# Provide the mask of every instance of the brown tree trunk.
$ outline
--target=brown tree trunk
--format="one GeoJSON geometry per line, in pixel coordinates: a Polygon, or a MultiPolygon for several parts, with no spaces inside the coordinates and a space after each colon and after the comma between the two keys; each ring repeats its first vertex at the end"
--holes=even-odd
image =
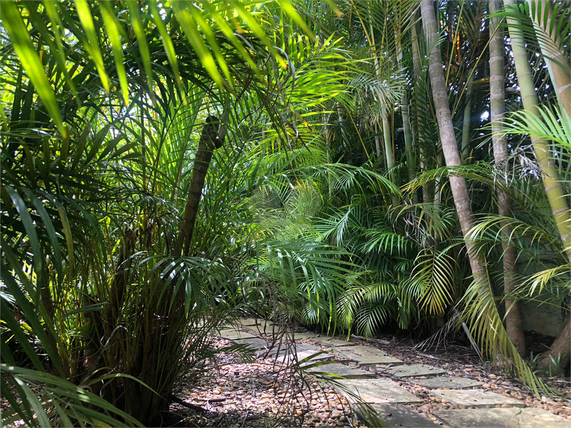
{"type": "MultiPolygon", "coordinates": [[[[494,158],[498,167],[503,166],[504,174],[508,174],[508,166],[506,162],[508,152],[506,136],[502,134],[505,109],[504,46],[504,37],[499,18],[492,17],[489,24],[490,36],[490,43],[489,47],[490,55],[490,104],[494,158]]],[[[505,304],[506,312],[505,321],[507,334],[521,356],[525,356],[526,350],[522,315],[520,302],[511,298],[506,297],[505,304]]],[[[505,296],[511,295],[516,285],[516,276],[517,272],[516,261],[517,255],[515,247],[506,242],[502,243],[503,253],[504,291],[505,296]]],[[[512,201],[505,191],[497,190],[499,216],[511,216],[512,201]]],[[[498,0],[489,0],[489,10],[491,15],[497,13],[501,7],[498,0]]],[[[511,226],[505,222],[501,222],[500,225],[505,237],[511,236],[512,230],[511,226]]]]}
{"type": "Polygon", "coordinates": [[[189,251],[190,245],[192,239],[195,222],[207,172],[212,156],[214,150],[220,148],[224,141],[225,133],[223,127],[221,130],[219,119],[213,116],[209,116],[206,120],[199,143],[196,155],[188,194],[181,224],[177,250],[177,254],[187,255],[189,251]]]}

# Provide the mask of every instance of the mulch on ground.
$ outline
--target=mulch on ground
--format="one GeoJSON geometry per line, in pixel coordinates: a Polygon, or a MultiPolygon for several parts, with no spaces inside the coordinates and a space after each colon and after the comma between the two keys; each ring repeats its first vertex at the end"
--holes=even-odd
{"type": "MultiPolygon", "coordinates": [[[[328,427],[359,426],[360,422],[353,419],[346,399],[338,395],[332,386],[292,370],[288,365],[278,364],[273,357],[260,355],[253,363],[245,364],[234,354],[222,353],[210,362],[207,370],[198,383],[181,381],[175,395],[185,403],[200,407],[203,411],[192,410],[180,403],[173,403],[170,410],[179,418],[171,424],[175,426],[234,427],[328,427]]],[[[571,382],[570,378],[544,379],[560,396],[555,397],[536,397],[520,382],[499,371],[493,371],[487,364],[481,364],[477,355],[468,347],[454,344],[433,351],[420,351],[414,348],[415,343],[411,340],[390,336],[369,340],[352,339],[355,343],[372,345],[409,364],[426,364],[446,370],[448,375],[473,379],[482,382],[482,389],[524,401],[527,407],[535,407],[547,410],[571,420],[571,382]]],[[[394,379],[404,388],[423,399],[422,403],[414,404],[410,407],[438,422],[431,412],[439,410],[456,408],[456,406],[431,395],[428,389],[414,383],[414,379],[394,379]]],[[[384,366],[367,367],[381,377],[390,377],[384,366]]],[[[216,337],[216,346],[228,346],[231,342],[216,337]]]]}
{"type": "MultiPolygon", "coordinates": [[[[187,384],[183,378],[175,391],[175,396],[186,404],[198,407],[204,410],[190,409],[180,402],[171,404],[171,426],[232,427],[323,427],[349,427],[350,410],[347,400],[336,393],[332,386],[292,369],[290,365],[281,363],[271,356],[260,355],[251,363],[245,363],[235,354],[222,353],[217,355],[214,360],[209,362],[205,372],[198,382],[192,380],[187,384]],[[177,415],[178,420],[173,420],[172,415],[177,415]]],[[[229,346],[232,342],[215,337],[215,347],[229,346]]]]}

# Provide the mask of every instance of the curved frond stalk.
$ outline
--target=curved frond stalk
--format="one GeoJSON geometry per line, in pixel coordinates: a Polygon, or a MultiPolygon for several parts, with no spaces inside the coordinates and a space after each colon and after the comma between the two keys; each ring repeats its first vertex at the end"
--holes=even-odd
{"type": "Polygon", "coordinates": [[[521,8],[506,8],[505,15],[514,17],[510,25],[515,25],[523,34],[529,38],[537,40],[546,63],[551,81],[554,87],[559,105],[571,116],[571,68],[569,47],[571,26],[570,22],[571,12],[570,6],[550,1],[528,0],[521,8]],[[527,26],[528,20],[526,14],[530,16],[534,27],[527,26]],[[524,25],[517,26],[516,19],[524,25]]]}

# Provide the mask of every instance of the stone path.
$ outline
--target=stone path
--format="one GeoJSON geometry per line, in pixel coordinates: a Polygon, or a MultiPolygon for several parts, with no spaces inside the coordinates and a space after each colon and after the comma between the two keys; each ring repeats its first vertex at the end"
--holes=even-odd
{"type": "Polygon", "coordinates": [[[365,403],[378,412],[387,427],[434,427],[443,426],[460,428],[469,427],[487,427],[510,428],[531,427],[552,428],[570,426],[569,420],[545,410],[526,406],[526,402],[481,389],[482,383],[468,378],[449,376],[445,370],[425,364],[406,364],[372,345],[359,345],[344,338],[333,338],[321,336],[311,332],[294,335],[296,341],[305,340],[294,347],[282,345],[279,349],[271,349],[271,345],[264,339],[264,327],[267,335],[270,324],[259,320],[241,320],[239,328],[228,328],[221,331],[220,336],[240,344],[249,345],[254,351],[268,353],[280,361],[302,362],[302,367],[307,367],[307,372],[321,376],[330,377],[336,381],[336,389],[354,403],[353,410],[360,415],[358,402],[365,403]],[[420,385],[428,389],[431,396],[443,403],[449,403],[453,409],[434,410],[430,413],[421,413],[410,405],[424,402],[424,398],[417,396],[400,385],[420,385]],[[256,335],[243,330],[256,331],[261,334],[256,335]]]}

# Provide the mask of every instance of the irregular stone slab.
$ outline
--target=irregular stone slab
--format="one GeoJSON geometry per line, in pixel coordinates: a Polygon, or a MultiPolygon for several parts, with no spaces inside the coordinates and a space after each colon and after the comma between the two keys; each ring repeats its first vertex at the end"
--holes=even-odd
{"type": "MultiPolygon", "coordinates": [[[[354,393],[358,394],[364,402],[371,404],[383,404],[398,403],[402,404],[413,403],[418,403],[424,401],[417,397],[398,385],[397,383],[389,379],[380,379],[356,379],[338,380],[338,382],[354,393]]],[[[336,386],[337,391],[343,394],[351,401],[356,401],[342,388],[336,386]]]]}
{"type": "Polygon", "coordinates": [[[309,332],[305,332],[303,333],[294,333],[293,337],[294,337],[295,340],[299,340],[312,339],[318,336],[318,334],[316,333],[309,332]]]}
{"type": "Polygon", "coordinates": [[[524,407],[525,403],[499,394],[481,390],[432,390],[431,394],[455,404],[460,408],[475,407],[483,408],[488,407],[494,407],[498,405],[510,405],[516,407],[524,407]]]}
{"type": "Polygon", "coordinates": [[[338,347],[343,347],[350,346],[354,345],[354,343],[346,340],[347,339],[342,339],[333,337],[323,336],[319,336],[312,338],[313,343],[314,342],[329,346],[338,347]]]}
{"type": "Polygon", "coordinates": [[[267,341],[264,340],[256,337],[250,337],[252,338],[247,338],[235,339],[234,342],[238,344],[243,344],[248,345],[253,348],[262,350],[263,349],[267,349],[269,345],[268,345],[267,341]]]}
{"type": "Polygon", "coordinates": [[[220,331],[220,337],[231,340],[250,338],[257,337],[253,335],[253,334],[239,330],[233,329],[225,329],[220,331]]]}
{"type": "MultiPolygon", "coordinates": [[[[295,350],[291,344],[284,344],[280,347],[279,352],[277,346],[271,351],[271,355],[275,358],[278,352],[276,360],[280,362],[298,362],[304,359],[312,356],[322,351],[323,350],[312,344],[295,344],[295,350]]],[[[314,357],[310,360],[310,363],[334,358],[333,354],[329,352],[325,352],[314,357]]]]}
{"type": "Polygon", "coordinates": [[[305,352],[317,353],[322,350],[311,344],[295,344],[295,348],[291,343],[282,343],[281,345],[277,344],[275,346],[272,350],[272,354],[275,355],[277,352],[280,355],[289,355],[298,354],[305,352]]]}
{"type": "Polygon", "coordinates": [[[377,348],[357,345],[358,346],[344,347],[335,351],[345,358],[356,361],[359,366],[372,365],[400,365],[404,363],[401,360],[387,355],[382,351],[377,348]]]}
{"type": "Polygon", "coordinates": [[[427,379],[411,380],[410,382],[430,389],[445,388],[454,389],[471,388],[481,386],[483,383],[472,379],[452,376],[439,376],[431,379],[427,379]]]}
{"type": "Polygon", "coordinates": [[[280,327],[275,325],[271,323],[266,323],[264,324],[260,324],[257,326],[248,326],[248,329],[255,331],[256,331],[262,335],[264,335],[271,338],[272,337],[279,337],[283,336],[283,332],[281,330],[280,332],[280,327]]]}
{"type": "Polygon", "coordinates": [[[246,326],[250,327],[251,326],[255,326],[266,322],[263,320],[252,318],[241,318],[237,320],[238,324],[243,325],[241,326],[246,326]]]}
{"type": "Polygon", "coordinates": [[[306,369],[310,373],[319,372],[323,372],[328,373],[348,379],[374,378],[377,376],[373,373],[368,371],[355,368],[347,366],[343,364],[337,363],[332,363],[306,369]]]}
{"type": "Polygon", "coordinates": [[[310,350],[298,352],[297,355],[298,361],[304,360],[306,358],[312,357],[309,361],[308,363],[310,364],[313,362],[321,361],[326,360],[330,360],[335,358],[334,354],[330,352],[325,352],[316,356],[313,355],[323,350],[319,349],[311,352],[310,350]]]}
{"type": "Polygon", "coordinates": [[[377,411],[387,427],[391,428],[396,427],[419,428],[439,427],[441,426],[424,415],[404,405],[392,404],[394,405],[371,405],[377,411]]]}
{"type": "Polygon", "coordinates": [[[427,365],[419,364],[414,364],[412,365],[402,365],[398,367],[392,368],[387,369],[386,371],[393,376],[399,378],[407,378],[423,376],[436,376],[447,373],[445,370],[427,365]]]}
{"type": "Polygon", "coordinates": [[[506,428],[534,428],[538,427],[545,428],[569,427],[569,421],[546,410],[535,408],[498,408],[496,409],[471,409],[470,411],[460,410],[446,410],[434,411],[433,414],[447,424],[453,427],[460,428],[478,428],[483,427],[506,428]]]}

